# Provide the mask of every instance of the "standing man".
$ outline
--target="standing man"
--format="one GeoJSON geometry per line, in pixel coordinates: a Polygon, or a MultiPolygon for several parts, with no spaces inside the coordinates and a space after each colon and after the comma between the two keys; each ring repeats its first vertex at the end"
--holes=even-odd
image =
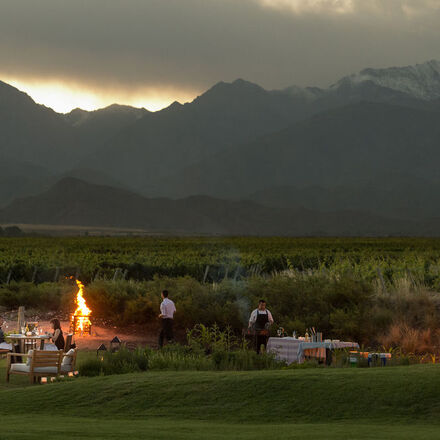
{"type": "Polygon", "coordinates": [[[266,301],[263,299],[261,299],[258,304],[258,308],[254,310],[251,314],[249,321],[249,328],[254,330],[255,337],[256,343],[256,351],[258,355],[260,353],[261,345],[263,345],[266,350],[267,341],[269,333],[269,329],[274,321],[271,313],[266,307],[266,301]]]}
{"type": "Polygon", "coordinates": [[[168,290],[163,290],[161,294],[162,300],[160,307],[160,313],[159,317],[162,322],[162,328],[159,337],[159,347],[162,348],[163,347],[164,337],[166,337],[168,343],[173,341],[173,318],[176,311],[175,305],[173,301],[168,298],[168,290]]]}

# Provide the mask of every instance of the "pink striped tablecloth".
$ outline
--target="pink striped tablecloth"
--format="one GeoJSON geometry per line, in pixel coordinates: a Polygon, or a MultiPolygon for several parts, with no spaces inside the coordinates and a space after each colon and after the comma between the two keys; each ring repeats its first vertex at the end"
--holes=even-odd
{"type": "Polygon", "coordinates": [[[300,363],[304,361],[304,350],[316,349],[318,348],[331,349],[354,348],[359,348],[358,344],[354,342],[307,342],[289,337],[281,338],[273,337],[268,339],[267,352],[275,354],[276,359],[284,361],[288,364],[295,363],[293,362],[300,363]]]}

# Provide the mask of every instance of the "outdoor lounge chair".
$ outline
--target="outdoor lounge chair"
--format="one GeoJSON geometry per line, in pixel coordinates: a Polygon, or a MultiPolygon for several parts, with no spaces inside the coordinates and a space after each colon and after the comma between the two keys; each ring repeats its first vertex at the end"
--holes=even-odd
{"type": "Polygon", "coordinates": [[[49,376],[58,376],[61,371],[61,366],[63,355],[63,351],[52,351],[30,350],[28,354],[16,353],[9,353],[7,356],[8,362],[7,366],[6,379],[8,383],[11,374],[26,375],[29,377],[30,383],[34,383],[38,377],[49,376]],[[26,363],[12,363],[11,360],[13,356],[14,358],[21,357],[27,357],[28,359],[26,363]]]}
{"type": "Polygon", "coordinates": [[[67,352],[63,354],[63,356],[61,364],[61,374],[67,374],[70,372],[75,372],[77,354],[78,350],[76,347],[75,349],[71,349],[67,352]]]}

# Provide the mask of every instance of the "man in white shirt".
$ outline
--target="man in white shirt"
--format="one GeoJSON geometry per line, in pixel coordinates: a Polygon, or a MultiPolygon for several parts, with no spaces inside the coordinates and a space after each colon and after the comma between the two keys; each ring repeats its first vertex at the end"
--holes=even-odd
{"type": "Polygon", "coordinates": [[[161,331],[159,337],[159,348],[163,347],[164,337],[166,337],[168,343],[173,341],[173,319],[176,308],[174,302],[168,298],[168,290],[163,290],[161,294],[162,299],[162,303],[160,305],[160,311],[159,318],[161,319],[162,325],[161,331]]]}
{"type": "Polygon", "coordinates": [[[260,353],[261,346],[262,344],[266,348],[269,331],[270,326],[272,325],[274,321],[271,313],[266,307],[266,301],[263,299],[261,299],[258,304],[258,308],[254,310],[251,314],[249,321],[249,328],[254,330],[255,337],[256,349],[257,353],[260,353]]]}

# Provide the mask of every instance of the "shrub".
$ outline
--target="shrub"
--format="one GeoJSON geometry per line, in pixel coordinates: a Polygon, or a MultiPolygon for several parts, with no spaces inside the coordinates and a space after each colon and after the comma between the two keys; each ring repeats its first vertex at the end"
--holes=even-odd
{"type": "Polygon", "coordinates": [[[199,347],[204,350],[208,354],[217,351],[230,351],[232,348],[240,345],[239,339],[234,334],[230,326],[227,326],[223,331],[216,323],[210,327],[200,324],[195,325],[191,330],[187,330],[187,340],[189,345],[195,347],[199,347]]]}
{"type": "Polygon", "coordinates": [[[99,359],[89,359],[79,365],[80,375],[88,376],[122,374],[126,373],[135,372],[146,371],[148,367],[148,354],[146,350],[139,349],[134,351],[130,351],[122,347],[120,350],[114,353],[107,352],[99,359]]]}
{"type": "Polygon", "coordinates": [[[192,347],[175,344],[169,345],[160,350],[149,350],[149,370],[212,370],[213,368],[211,359],[202,352],[196,350],[192,347]]]}
{"type": "Polygon", "coordinates": [[[169,370],[173,371],[186,370],[238,370],[278,369],[283,367],[284,363],[276,361],[273,355],[265,353],[257,355],[255,351],[244,348],[229,351],[218,348],[209,355],[196,344],[191,345],[170,344],[159,350],[153,350],[147,347],[132,352],[123,348],[115,353],[106,353],[99,359],[89,359],[80,364],[79,369],[80,374],[84,376],[110,375],[153,370],[169,370]]]}
{"type": "MultiPolygon", "coordinates": [[[[157,276],[147,281],[114,281],[98,280],[86,285],[85,296],[95,318],[103,318],[118,325],[136,324],[149,325],[152,331],[157,331],[160,322],[157,318],[160,301],[160,291],[167,288],[177,307],[175,324],[177,336],[199,323],[204,324],[191,332],[189,344],[199,344],[207,354],[221,348],[228,350],[240,348],[234,340],[246,327],[251,310],[256,306],[260,298],[265,298],[278,326],[282,326],[289,335],[294,330],[303,335],[306,329],[313,326],[327,338],[350,339],[366,345],[402,344],[384,339],[393,326],[402,323],[419,332],[431,329],[431,336],[427,338],[432,350],[439,345],[436,330],[440,328],[440,295],[429,290],[418,282],[412,281],[406,276],[398,278],[386,274],[385,290],[381,284],[364,279],[343,268],[337,273],[322,271],[303,271],[291,270],[269,276],[254,276],[238,282],[227,281],[205,284],[189,277],[170,278],[157,276]],[[228,335],[221,333],[216,334],[215,325],[219,328],[227,329],[228,335]]],[[[75,287],[70,283],[48,283],[38,284],[12,282],[8,285],[0,285],[0,306],[12,309],[22,306],[44,310],[72,310],[75,287]]],[[[413,335],[410,330],[411,339],[420,341],[421,334],[413,335]]],[[[406,350],[410,350],[412,342],[408,339],[406,350]]]]}
{"type": "Polygon", "coordinates": [[[102,366],[103,362],[99,359],[89,359],[79,364],[79,372],[81,376],[91,377],[96,376],[98,376],[102,374],[102,366]]]}
{"type": "Polygon", "coordinates": [[[414,328],[405,323],[400,322],[392,325],[387,332],[379,337],[379,341],[386,349],[390,349],[398,347],[403,353],[410,354],[423,354],[431,351],[433,347],[438,347],[440,343],[440,335],[438,331],[433,331],[430,329],[420,329],[414,328]]]}
{"type": "Polygon", "coordinates": [[[28,308],[36,308],[40,310],[58,310],[67,306],[68,294],[72,288],[62,283],[44,283],[37,285],[32,283],[12,282],[8,285],[4,285],[0,286],[0,305],[12,309],[18,308],[20,306],[24,306],[28,308]]]}

